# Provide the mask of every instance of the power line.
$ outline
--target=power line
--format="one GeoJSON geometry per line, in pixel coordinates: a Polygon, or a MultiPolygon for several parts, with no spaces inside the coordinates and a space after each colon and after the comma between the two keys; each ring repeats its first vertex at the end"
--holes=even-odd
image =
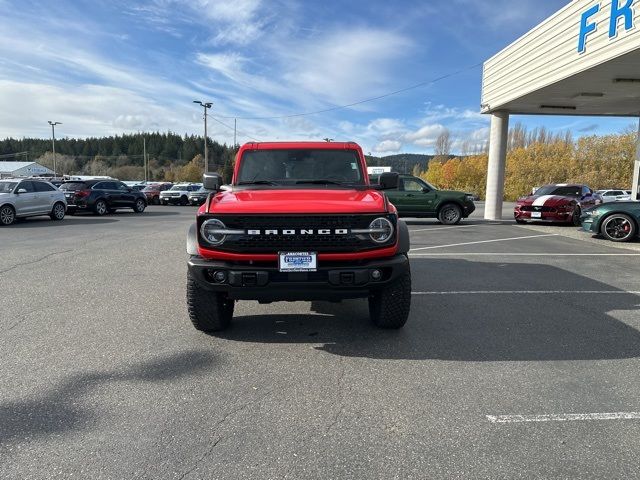
{"type": "MultiPolygon", "coordinates": [[[[218,123],[246,137],[251,140],[255,141],[256,142],[261,142],[246,133],[235,128],[221,121],[217,118],[211,115],[208,116],[218,123]]],[[[234,118],[235,120],[235,117],[219,117],[222,118],[234,118]]]]}
{"type": "Polygon", "coordinates": [[[219,116],[219,118],[228,119],[235,118],[245,120],[260,120],[283,119],[307,116],[331,112],[352,107],[386,98],[419,88],[425,86],[430,85],[480,67],[483,63],[476,64],[457,71],[446,74],[431,80],[418,83],[405,88],[362,100],[348,104],[337,106],[315,111],[294,114],[275,116],[253,117],[229,116],[219,116]]]}

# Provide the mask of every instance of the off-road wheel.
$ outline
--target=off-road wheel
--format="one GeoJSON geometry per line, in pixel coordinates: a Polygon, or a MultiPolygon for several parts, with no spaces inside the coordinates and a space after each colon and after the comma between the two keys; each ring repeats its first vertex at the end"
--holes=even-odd
{"type": "Polygon", "coordinates": [[[6,226],[11,225],[16,221],[16,216],[14,208],[10,205],[5,205],[0,208],[0,225],[6,226]]]}
{"type": "Polygon", "coordinates": [[[137,199],[133,208],[133,211],[136,213],[143,213],[146,207],[146,205],[145,201],[141,199],[137,199]]]}
{"type": "Polygon", "coordinates": [[[438,219],[442,224],[447,225],[453,225],[457,224],[461,221],[462,217],[462,212],[461,208],[457,205],[453,203],[449,203],[442,206],[438,213],[438,219]]]}
{"type": "Polygon", "coordinates": [[[629,215],[618,213],[605,218],[602,222],[600,232],[605,239],[615,242],[628,242],[635,238],[638,232],[637,226],[634,220],[629,215]]]}
{"type": "Polygon", "coordinates": [[[369,298],[369,305],[370,319],[377,327],[387,329],[398,329],[403,327],[407,321],[409,315],[411,302],[411,275],[409,269],[404,274],[393,283],[380,290],[372,292],[369,298]]]}
{"type": "Polygon", "coordinates": [[[234,305],[234,301],[226,296],[226,294],[209,291],[201,288],[193,277],[189,271],[187,277],[187,306],[190,319],[194,327],[198,330],[206,332],[212,332],[224,330],[228,327],[233,317],[234,305]]]}
{"type": "Polygon", "coordinates": [[[49,216],[50,216],[51,220],[58,221],[60,221],[64,219],[66,211],[65,205],[61,202],[56,202],[58,203],[55,203],[49,216]]]}
{"type": "Polygon", "coordinates": [[[101,216],[106,215],[109,211],[109,210],[105,201],[106,200],[99,200],[95,203],[94,207],[94,211],[96,215],[101,216]]]}

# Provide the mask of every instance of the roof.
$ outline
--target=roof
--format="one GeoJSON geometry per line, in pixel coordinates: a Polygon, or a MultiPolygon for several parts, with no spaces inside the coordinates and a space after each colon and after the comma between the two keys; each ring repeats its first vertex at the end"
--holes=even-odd
{"type": "Polygon", "coordinates": [[[285,142],[250,142],[243,145],[241,149],[245,150],[258,149],[298,149],[302,148],[309,149],[328,149],[332,150],[337,149],[360,149],[359,145],[354,142],[335,142],[299,141],[287,141],[285,142]]]}
{"type": "Polygon", "coordinates": [[[0,172],[6,172],[8,173],[36,164],[36,162],[27,162],[5,161],[0,161],[0,172]]]}

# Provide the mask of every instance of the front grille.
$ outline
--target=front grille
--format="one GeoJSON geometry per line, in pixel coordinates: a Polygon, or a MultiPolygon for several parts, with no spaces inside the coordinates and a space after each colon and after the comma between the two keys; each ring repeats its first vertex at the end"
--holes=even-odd
{"type": "MultiPolygon", "coordinates": [[[[223,245],[214,248],[218,250],[241,253],[276,253],[280,251],[311,251],[328,253],[347,252],[359,252],[384,247],[395,242],[395,234],[389,242],[381,245],[372,241],[368,234],[349,234],[340,234],[320,235],[316,233],[309,235],[281,235],[267,234],[253,235],[229,235],[223,245]]],[[[229,216],[221,215],[214,217],[221,220],[228,229],[241,230],[289,230],[313,229],[315,233],[319,229],[348,229],[366,229],[374,219],[384,215],[344,215],[328,216],[318,215],[300,216],[296,215],[274,216],[229,216]]],[[[200,217],[198,221],[198,228],[206,219],[212,217],[200,217]]],[[[387,217],[396,226],[395,217],[387,217]]]]}
{"type": "Polygon", "coordinates": [[[524,206],[520,207],[521,212],[522,211],[535,212],[541,212],[554,213],[557,211],[556,208],[552,207],[540,206],[535,206],[531,205],[529,206],[524,206]]]}

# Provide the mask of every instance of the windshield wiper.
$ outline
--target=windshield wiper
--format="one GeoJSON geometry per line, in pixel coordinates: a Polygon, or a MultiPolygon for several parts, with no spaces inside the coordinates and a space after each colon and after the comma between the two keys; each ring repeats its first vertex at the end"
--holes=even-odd
{"type": "Polygon", "coordinates": [[[276,186],[279,184],[275,182],[268,180],[256,180],[254,181],[246,181],[238,182],[237,185],[269,185],[276,186]]]}
{"type": "Polygon", "coordinates": [[[319,179],[317,180],[303,180],[297,181],[294,183],[299,184],[309,184],[328,185],[344,185],[347,183],[345,182],[341,182],[329,180],[325,180],[319,179]]]}

